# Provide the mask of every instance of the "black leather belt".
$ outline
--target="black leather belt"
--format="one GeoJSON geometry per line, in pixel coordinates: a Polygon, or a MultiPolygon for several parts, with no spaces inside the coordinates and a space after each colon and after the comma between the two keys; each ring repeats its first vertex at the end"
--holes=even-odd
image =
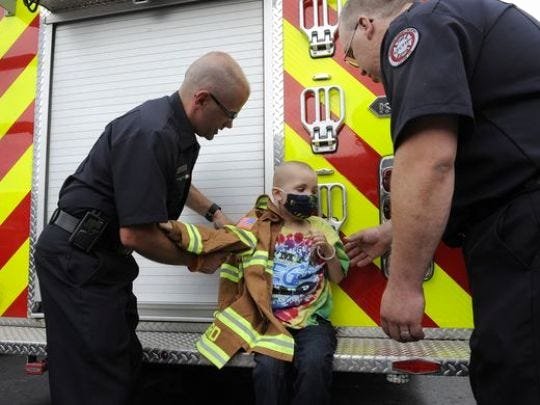
{"type": "Polygon", "coordinates": [[[49,223],[59,227],[70,234],[69,240],[71,244],[87,252],[90,252],[101,246],[105,250],[111,251],[120,255],[127,256],[132,253],[132,249],[128,249],[120,243],[108,244],[103,239],[103,233],[108,223],[98,211],[87,211],[82,218],[78,218],[58,208],[53,214],[49,223]]]}

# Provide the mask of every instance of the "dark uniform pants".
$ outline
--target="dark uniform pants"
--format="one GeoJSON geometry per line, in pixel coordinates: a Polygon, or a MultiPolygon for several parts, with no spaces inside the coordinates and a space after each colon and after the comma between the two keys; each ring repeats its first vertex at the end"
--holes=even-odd
{"type": "Polygon", "coordinates": [[[132,282],[139,271],[133,257],[123,257],[115,253],[98,251],[88,254],[69,245],[67,232],[53,225],[48,225],[42,233],[36,246],[35,261],[39,279],[46,324],[50,390],[52,405],[108,405],[120,405],[133,403],[132,398],[142,359],[142,349],[135,332],[138,321],[136,299],[132,292],[132,282]]]}
{"type": "Polygon", "coordinates": [[[522,194],[474,227],[465,240],[464,253],[471,283],[475,329],[470,340],[471,352],[470,377],[474,395],[479,405],[540,404],[540,190],[522,194]]]}

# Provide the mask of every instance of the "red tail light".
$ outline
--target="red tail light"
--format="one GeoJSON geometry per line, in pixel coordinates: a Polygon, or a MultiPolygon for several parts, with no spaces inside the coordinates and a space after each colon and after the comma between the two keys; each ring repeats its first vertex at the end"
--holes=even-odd
{"type": "Polygon", "coordinates": [[[435,361],[431,361],[420,359],[410,359],[412,360],[396,361],[392,363],[392,367],[393,371],[401,372],[411,374],[436,374],[441,372],[441,364],[435,361]]]}
{"type": "Polygon", "coordinates": [[[387,168],[382,172],[382,176],[381,183],[383,188],[385,192],[390,193],[391,188],[390,187],[391,178],[392,172],[392,168],[390,167],[391,168],[387,168]]]}
{"type": "Polygon", "coordinates": [[[28,375],[40,375],[44,374],[47,370],[47,360],[45,359],[40,360],[34,359],[28,360],[25,366],[25,373],[28,375]]]}
{"type": "Polygon", "coordinates": [[[391,207],[390,198],[388,197],[384,197],[382,200],[382,206],[381,208],[383,216],[385,220],[390,220],[391,218],[391,207]]]}

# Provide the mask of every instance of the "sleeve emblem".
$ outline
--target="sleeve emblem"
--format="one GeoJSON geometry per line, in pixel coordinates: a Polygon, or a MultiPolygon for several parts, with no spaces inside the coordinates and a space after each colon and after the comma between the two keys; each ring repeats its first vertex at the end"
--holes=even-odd
{"type": "Polygon", "coordinates": [[[388,59],[391,66],[396,67],[404,63],[414,51],[419,41],[419,33],[415,28],[409,27],[401,31],[395,36],[390,45],[388,55],[388,59]]]}

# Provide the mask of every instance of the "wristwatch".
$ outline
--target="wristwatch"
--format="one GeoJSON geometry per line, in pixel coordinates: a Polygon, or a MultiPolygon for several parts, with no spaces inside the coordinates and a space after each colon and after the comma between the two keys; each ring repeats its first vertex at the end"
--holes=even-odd
{"type": "Polygon", "coordinates": [[[221,207],[214,203],[209,207],[209,208],[207,212],[204,215],[204,216],[208,221],[213,222],[213,218],[215,213],[219,210],[221,210],[221,207]]]}

